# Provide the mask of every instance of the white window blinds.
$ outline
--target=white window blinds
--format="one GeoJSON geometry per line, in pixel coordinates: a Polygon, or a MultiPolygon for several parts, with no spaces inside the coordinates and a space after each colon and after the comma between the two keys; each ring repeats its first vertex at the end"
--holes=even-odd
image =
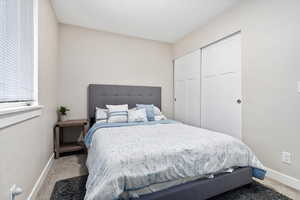
{"type": "Polygon", "coordinates": [[[33,57],[34,53],[33,49],[34,45],[33,28],[33,0],[0,0],[0,102],[14,102],[33,101],[34,89],[34,61],[33,57]]]}

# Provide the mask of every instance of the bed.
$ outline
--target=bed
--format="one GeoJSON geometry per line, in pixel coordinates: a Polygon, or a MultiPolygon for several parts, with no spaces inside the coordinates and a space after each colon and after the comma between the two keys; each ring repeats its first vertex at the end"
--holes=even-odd
{"type": "Polygon", "coordinates": [[[87,183],[85,200],[106,200],[125,199],[148,200],[165,200],[169,199],[176,200],[182,199],[189,200],[203,200],[252,182],[252,177],[263,179],[266,172],[263,166],[250,149],[240,141],[227,135],[187,125],[170,120],[165,120],[140,123],[117,123],[95,124],[95,107],[103,107],[108,104],[128,104],[130,108],[140,103],[145,104],[153,104],[161,109],[161,87],[129,86],[107,85],[92,85],[88,86],[88,114],[92,126],[85,140],[88,150],[87,166],[89,171],[89,175],[87,183]]]}

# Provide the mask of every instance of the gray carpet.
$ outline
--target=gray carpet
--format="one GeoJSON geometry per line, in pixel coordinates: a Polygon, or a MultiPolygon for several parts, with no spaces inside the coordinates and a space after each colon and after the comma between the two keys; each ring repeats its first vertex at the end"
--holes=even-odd
{"type": "MultiPolygon", "coordinates": [[[[210,199],[211,200],[291,200],[291,199],[269,188],[268,188],[261,184],[254,181],[253,183],[248,185],[226,193],[210,199]]],[[[51,196],[51,200],[83,200],[85,193],[85,184],[88,176],[80,176],[76,177],[67,179],[56,182],[51,196]]]]}

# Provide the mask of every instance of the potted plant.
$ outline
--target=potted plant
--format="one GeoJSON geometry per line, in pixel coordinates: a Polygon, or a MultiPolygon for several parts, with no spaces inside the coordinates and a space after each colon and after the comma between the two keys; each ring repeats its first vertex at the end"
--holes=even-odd
{"type": "Polygon", "coordinates": [[[58,109],[59,117],[59,121],[65,121],[66,120],[67,112],[70,111],[67,107],[63,106],[60,106],[58,109]]]}

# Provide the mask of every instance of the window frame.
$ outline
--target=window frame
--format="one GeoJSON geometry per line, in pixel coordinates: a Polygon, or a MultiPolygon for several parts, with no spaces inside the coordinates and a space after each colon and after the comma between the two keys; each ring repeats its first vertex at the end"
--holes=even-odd
{"type": "MultiPolygon", "coordinates": [[[[38,96],[38,0],[33,0],[33,35],[34,33],[33,42],[33,74],[33,101],[8,102],[4,102],[0,103],[0,129],[7,127],[12,125],[32,118],[37,117],[41,115],[41,110],[44,106],[39,105],[38,96]]],[[[22,0],[18,0],[19,3],[22,0]]]]}

